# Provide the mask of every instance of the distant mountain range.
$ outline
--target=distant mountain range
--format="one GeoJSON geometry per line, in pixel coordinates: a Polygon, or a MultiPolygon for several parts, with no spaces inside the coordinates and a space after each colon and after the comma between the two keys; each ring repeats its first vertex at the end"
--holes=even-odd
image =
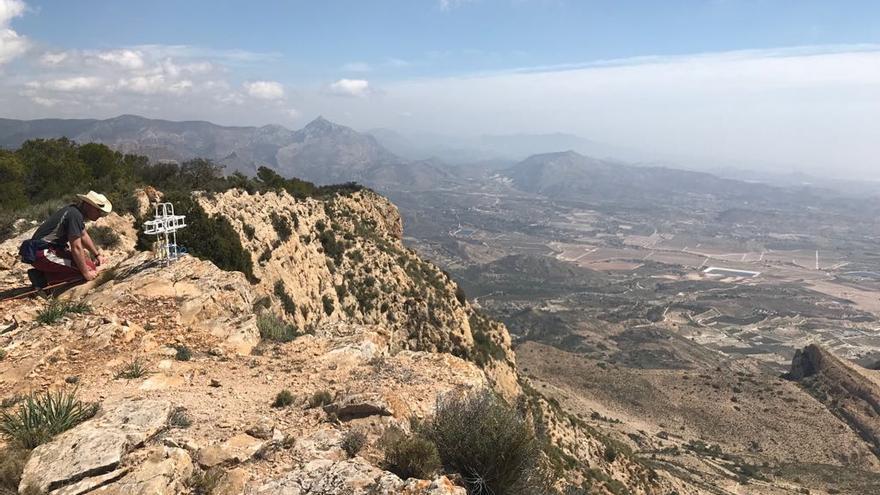
{"type": "Polygon", "coordinates": [[[0,119],[0,147],[16,148],[27,139],[68,137],[78,142],[99,142],[123,152],[142,154],[156,161],[164,160],[183,161],[198,157],[211,159],[225,166],[227,172],[238,171],[253,175],[259,166],[267,166],[286,176],[295,176],[321,184],[356,181],[375,186],[398,185],[420,187],[437,184],[450,179],[449,173],[427,161],[410,162],[385,149],[374,137],[318,117],[300,130],[292,130],[276,125],[257,127],[225,127],[202,121],[177,122],[144,118],[131,114],[105,120],[85,119],[45,119],[28,121],[0,119]]]}
{"type": "Polygon", "coordinates": [[[202,121],[178,122],[123,115],[106,120],[82,119],[0,120],[0,147],[15,148],[28,139],[67,137],[79,142],[99,142],[123,152],[143,154],[155,161],[165,160],[182,161],[198,157],[211,159],[225,167],[228,172],[239,171],[252,176],[260,166],[267,166],[288,177],[294,176],[320,184],[356,181],[387,193],[411,190],[415,191],[482,183],[490,177],[503,178],[518,190],[554,197],[583,200],[639,201],[672,194],[694,198],[709,195],[730,199],[746,199],[778,194],[778,189],[764,185],[720,178],[712,174],[659,167],[636,166],[608,159],[596,159],[571,150],[534,154],[520,161],[496,157],[501,155],[514,156],[540,147],[551,150],[568,145],[583,147],[591,145],[590,141],[564,134],[505,136],[484,136],[470,142],[495,158],[469,164],[455,164],[455,160],[416,158],[414,148],[406,149],[404,137],[391,131],[373,131],[379,138],[318,117],[301,129],[293,130],[277,125],[257,127],[228,127],[202,121]],[[408,153],[402,157],[386,148],[380,141],[389,142],[408,153]]]}

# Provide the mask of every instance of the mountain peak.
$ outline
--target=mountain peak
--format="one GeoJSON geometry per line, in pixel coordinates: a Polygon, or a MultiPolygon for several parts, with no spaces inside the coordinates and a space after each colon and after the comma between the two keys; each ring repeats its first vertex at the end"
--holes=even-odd
{"type": "Polygon", "coordinates": [[[315,131],[333,131],[338,130],[344,127],[338,124],[332,122],[328,120],[322,116],[319,116],[313,120],[306,125],[304,129],[315,131]]]}

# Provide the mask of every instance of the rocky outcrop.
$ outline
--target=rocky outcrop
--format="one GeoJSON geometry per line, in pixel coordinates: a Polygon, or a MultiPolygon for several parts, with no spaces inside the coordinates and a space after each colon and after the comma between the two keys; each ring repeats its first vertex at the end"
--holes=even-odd
{"type": "Polygon", "coordinates": [[[843,419],[864,439],[870,444],[875,454],[880,458],[880,386],[863,374],[869,370],[861,371],[855,366],[840,359],[818,345],[812,344],[795,353],[788,377],[799,382],[802,386],[834,413],[843,419]]]}
{"type": "MultiPolygon", "coordinates": [[[[107,481],[103,475],[114,472],[129,452],[141,446],[165,426],[171,411],[171,404],[165,401],[149,400],[126,400],[111,406],[97,418],[80,425],[60,435],[48,443],[34,449],[22,474],[21,487],[35,487],[44,492],[57,489],[79,482],[79,486],[97,486],[107,481]],[[87,479],[98,476],[97,480],[87,479]]],[[[72,493],[79,490],[68,490],[63,493],[72,493]]]]}
{"type": "Polygon", "coordinates": [[[273,311],[303,331],[313,332],[324,326],[338,322],[354,322],[387,328],[391,336],[389,343],[391,350],[405,349],[449,353],[472,360],[485,355],[484,367],[498,390],[511,398],[519,393],[515,372],[515,358],[510,346],[510,336],[503,325],[491,321],[474,328],[475,310],[458,293],[458,286],[448,275],[401,244],[402,222],[397,208],[386,199],[368,190],[345,195],[336,195],[325,200],[313,199],[298,200],[284,192],[252,195],[240,190],[231,190],[224,193],[198,197],[207,214],[225,216],[239,234],[241,243],[251,253],[257,282],[255,289],[263,300],[270,302],[273,311]]]}

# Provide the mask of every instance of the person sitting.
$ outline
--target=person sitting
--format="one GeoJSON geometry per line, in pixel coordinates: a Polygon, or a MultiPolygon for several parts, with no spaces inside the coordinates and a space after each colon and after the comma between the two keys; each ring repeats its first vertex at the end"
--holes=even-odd
{"type": "Polygon", "coordinates": [[[64,282],[87,281],[93,280],[97,275],[97,269],[104,261],[101,254],[90,237],[85,227],[85,219],[93,221],[112,212],[112,203],[103,195],[90,190],[88,194],[77,194],[78,203],[65,206],[50,216],[35,232],[32,238],[22,243],[20,250],[22,261],[33,266],[28,272],[29,279],[34,287],[40,289],[49,285],[56,285],[64,282]],[[88,253],[95,257],[91,260],[88,253]]]}

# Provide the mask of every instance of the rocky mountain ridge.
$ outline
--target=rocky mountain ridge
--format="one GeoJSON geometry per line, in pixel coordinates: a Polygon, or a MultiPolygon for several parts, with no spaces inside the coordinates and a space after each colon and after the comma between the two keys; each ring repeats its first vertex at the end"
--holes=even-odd
{"type": "MultiPolygon", "coordinates": [[[[27,121],[0,119],[0,147],[16,148],[29,139],[66,137],[80,143],[93,142],[105,144],[121,152],[145,155],[153,161],[183,161],[196,158],[211,159],[225,167],[228,174],[237,171],[253,176],[259,167],[266,166],[286,176],[294,176],[320,184],[356,181],[373,185],[413,180],[397,176],[396,169],[405,161],[387,150],[372,136],[332,122],[319,116],[301,129],[291,130],[279,125],[268,125],[260,127],[237,127],[221,126],[205,121],[169,121],[130,115],[124,115],[110,119],[46,119],[27,121]]],[[[415,168],[425,173],[441,176],[442,172],[422,166],[415,168]]]]}
{"type": "MultiPolygon", "coordinates": [[[[88,304],[85,314],[70,313],[54,322],[40,321],[47,303],[22,300],[2,302],[0,393],[7,408],[15,408],[21,394],[76,385],[83,399],[101,404],[99,415],[33,449],[24,465],[19,489],[60,494],[111,493],[197,493],[194,483],[209,474],[218,478],[211,493],[347,494],[352,493],[465,494],[454,477],[401,479],[384,468],[380,439],[391,428],[409,429],[410,420],[430,418],[440,395],[489,387],[528,410],[542,439],[546,439],[557,486],[588,484],[598,493],[620,493],[620,486],[635,494],[700,493],[666,474],[653,471],[611,444],[522,383],[505,327],[478,314],[444,272],[403,246],[400,215],[390,202],[369,191],[300,200],[283,193],[253,194],[234,190],[216,194],[196,193],[194,198],[208,215],[228,220],[253,263],[253,281],[241,273],[219,270],[212,262],[187,256],[165,268],[148,253],[135,250],[136,234],[133,218],[111,215],[97,222],[120,233],[119,245],[109,250],[103,277],[67,292],[62,299],[88,304]],[[351,457],[341,449],[343,439],[354,430],[366,435],[366,448],[351,457]],[[291,338],[271,341],[264,333],[264,320],[273,318],[283,325],[291,338]],[[290,405],[271,407],[274,395],[291,390],[290,405]],[[136,363],[143,373],[131,373],[136,363]]],[[[29,229],[0,245],[3,288],[20,284],[26,267],[16,260],[17,244],[31,233],[29,229]]]]}
{"type": "Polygon", "coordinates": [[[866,374],[877,373],[870,370],[859,371],[855,366],[838,358],[819,345],[811,344],[800,350],[794,356],[788,378],[798,381],[808,392],[828,407],[830,411],[844,420],[871,446],[874,453],[880,459],[880,384],[879,377],[871,377],[866,374]]]}

